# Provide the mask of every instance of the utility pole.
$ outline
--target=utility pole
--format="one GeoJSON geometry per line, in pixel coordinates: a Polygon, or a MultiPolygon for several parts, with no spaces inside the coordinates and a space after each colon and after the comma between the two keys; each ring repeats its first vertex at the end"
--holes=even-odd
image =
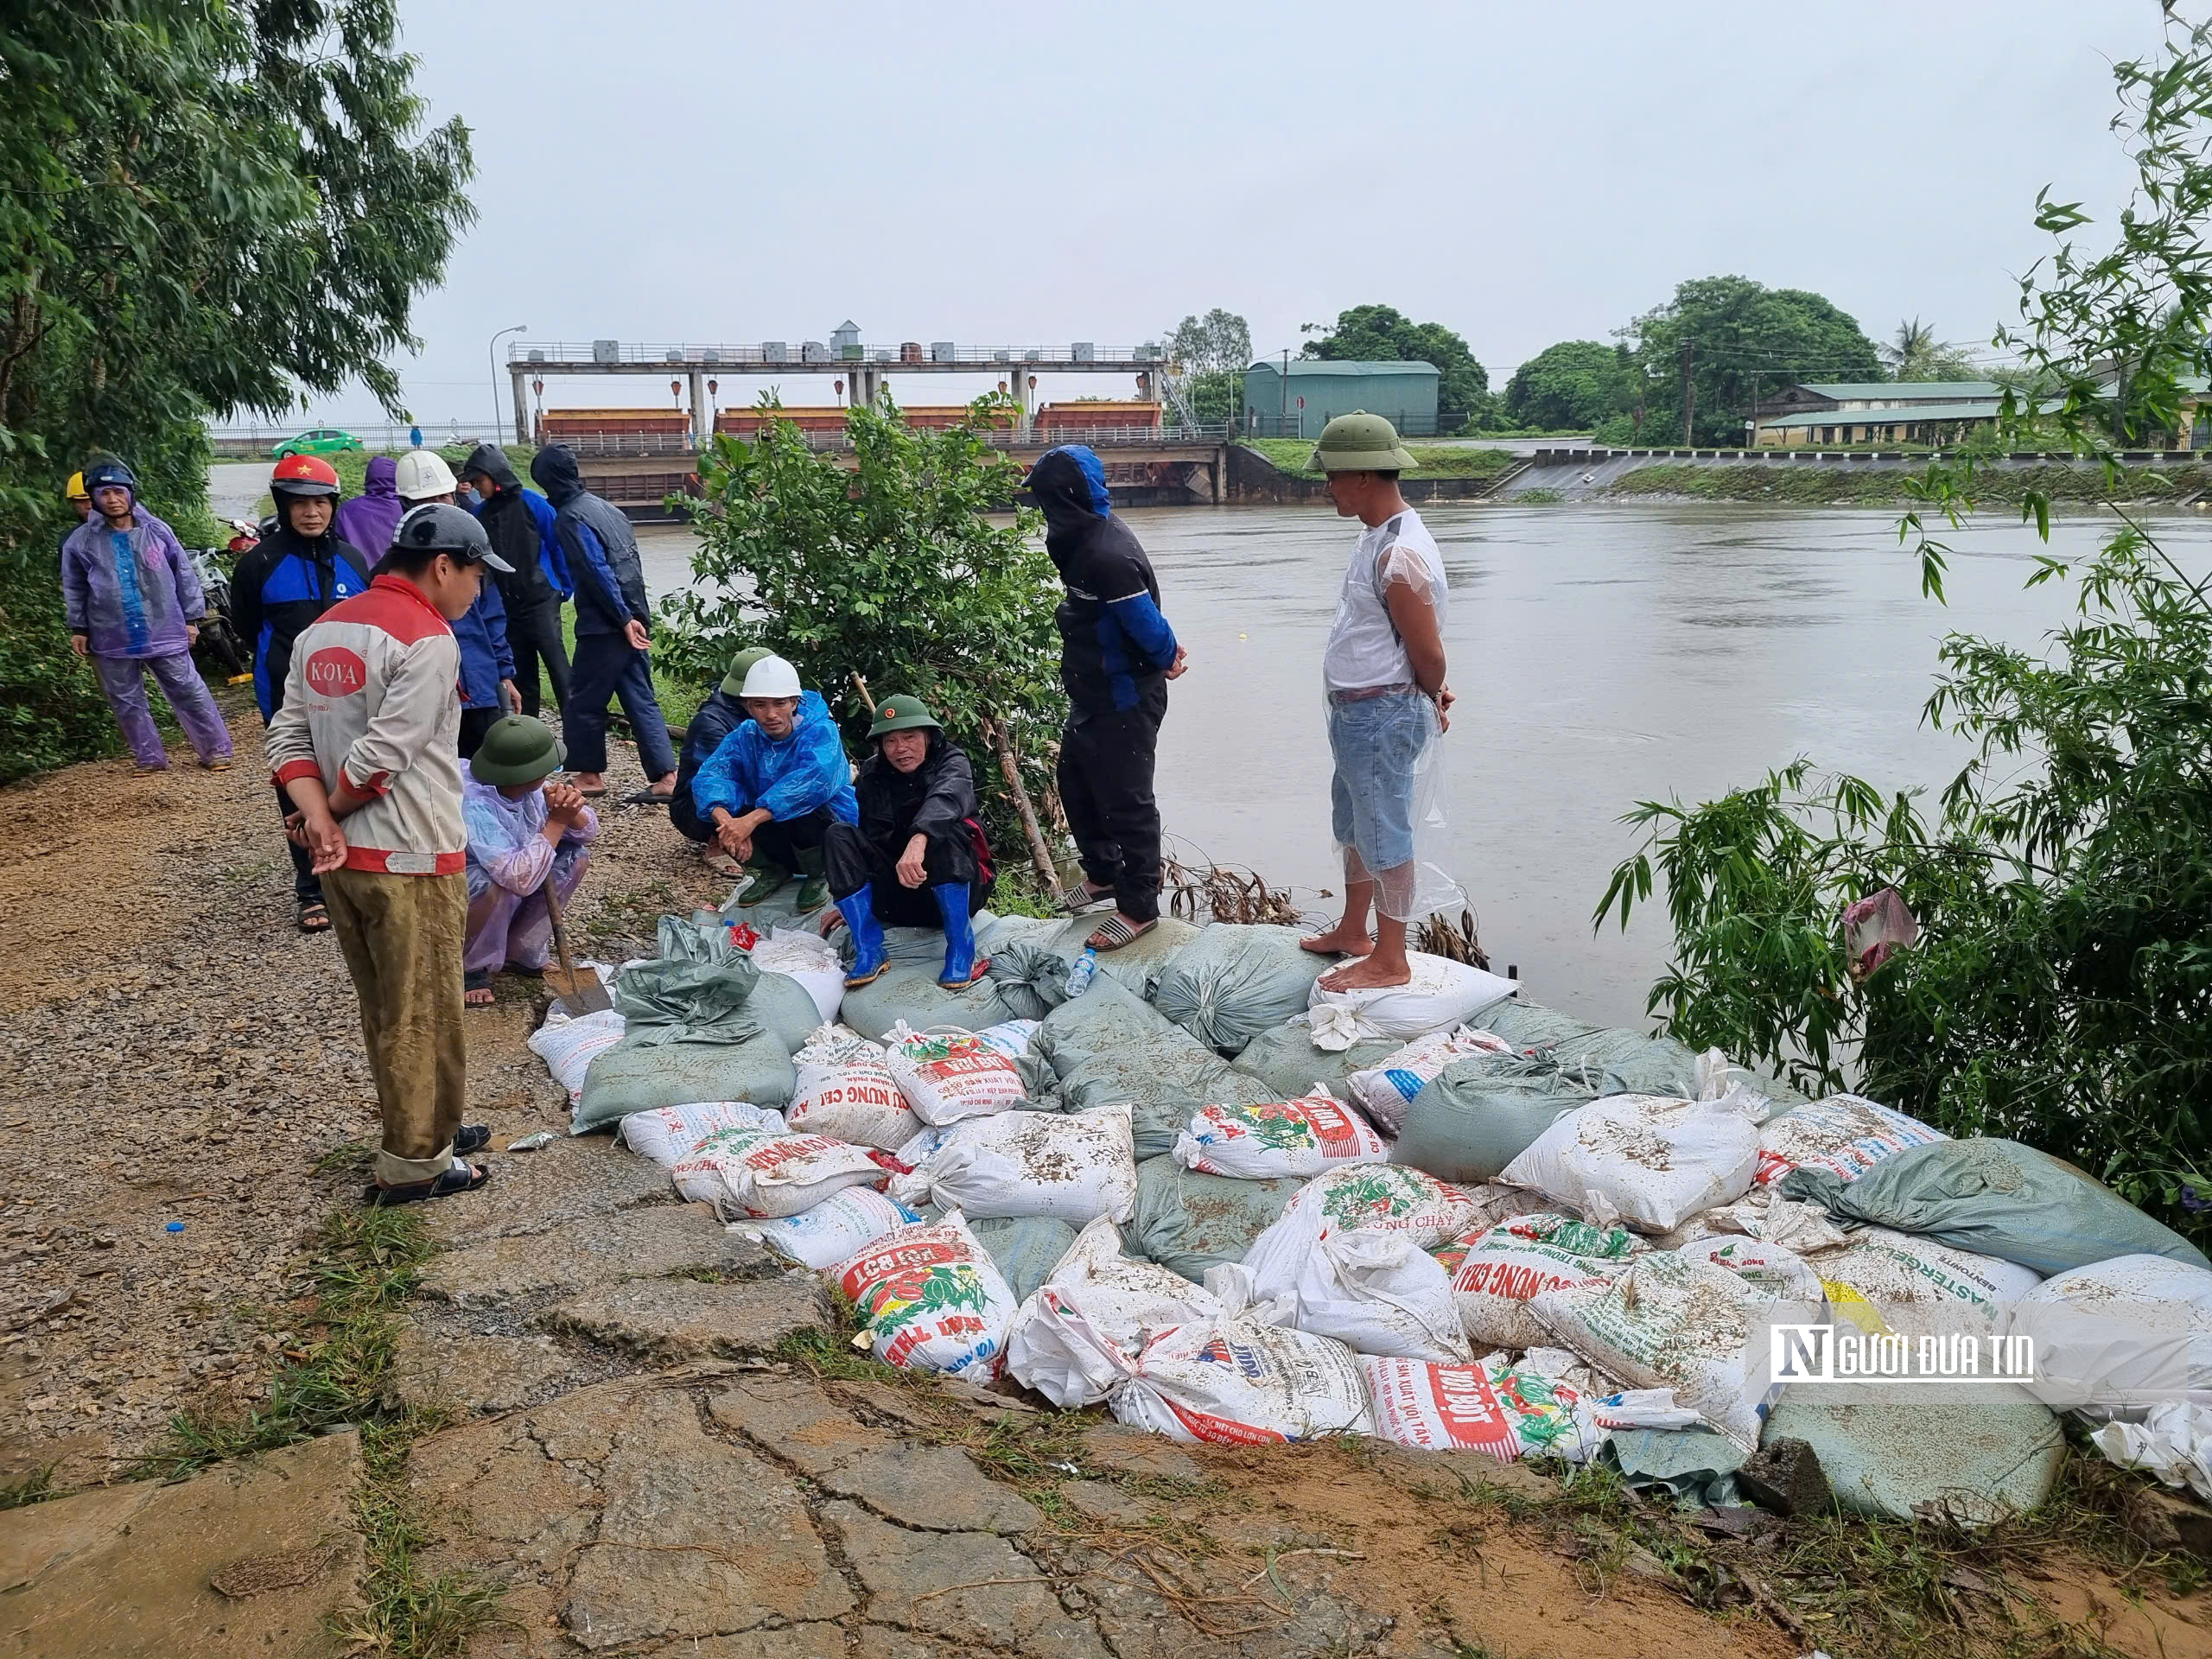
{"type": "Polygon", "coordinates": [[[1691,448],[1694,410],[1694,395],[1692,371],[1694,340],[1687,335],[1681,344],[1681,372],[1682,389],[1682,430],[1681,443],[1684,448],[1691,448]]]}
{"type": "Polygon", "coordinates": [[[1287,372],[1288,351],[1286,347],[1282,353],[1282,367],[1281,378],[1281,394],[1277,435],[1278,438],[1286,435],[1287,404],[1287,372]]]}

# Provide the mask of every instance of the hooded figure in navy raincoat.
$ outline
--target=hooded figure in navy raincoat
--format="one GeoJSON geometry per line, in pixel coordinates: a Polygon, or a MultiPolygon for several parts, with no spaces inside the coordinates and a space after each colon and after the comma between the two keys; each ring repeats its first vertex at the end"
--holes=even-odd
{"type": "Polygon", "coordinates": [[[1160,609],[1159,583],[1144,550],[1125,522],[1112,515],[1103,465],[1089,447],[1066,446],[1049,451],[1032,468],[1026,481],[1047,520],[1046,548],[1066,591],[1055,618],[1063,640],[1062,679],[1071,705],[1058,763],[1058,789],[1084,872],[1086,901],[1113,896],[1117,910],[1089,938],[1095,949],[1115,950],[1157,925],[1162,830],[1153,789],[1157,735],[1167,704],[1166,681],[1183,673],[1185,656],[1160,609]]]}

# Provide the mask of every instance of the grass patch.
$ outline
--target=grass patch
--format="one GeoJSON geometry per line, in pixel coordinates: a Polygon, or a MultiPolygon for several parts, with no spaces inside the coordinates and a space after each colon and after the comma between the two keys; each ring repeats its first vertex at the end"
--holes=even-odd
{"type": "MultiPolygon", "coordinates": [[[[420,1216],[410,1210],[346,1206],[326,1217],[306,1276],[313,1287],[319,1336],[300,1357],[280,1363],[265,1404],[231,1417],[179,1414],[165,1442],[133,1472],[137,1478],[181,1478],[223,1460],[273,1450],[349,1425],[359,1433],[365,1475],[353,1498],[356,1522],[365,1538],[368,1562],[364,1608],[336,1634],[350,1651],[371,1651],[400,1659],[442,1659],[464,1651],[470,1636],[498,1621],[501,1589],[471,1573],[429,1573],[419,1558],[435,1540],[408,1493],[405,1477],[409,1449],[416,1439],[445,1425],[442,1413],[388,1406],[385,1389],[397,1351],[399,1305],[411,1294],[433,1247],[420,1216]]],[[[363,1150],[349,1144],[325,1154],[318,1165],[363,1150]]]]}
{"type": "Polygon", "coordinates": [[[1566,498],[1561,491],[1549,487],[1538,487],[1515,494],[1509,499],[1515,505],[1549,505],[1562,502],[1566,498]]]}
{"type": "Polygon", "coordinates": [[[54,1485],[53,1478],[54,1465],[48,1465],[10,1483],[0,1484],[0,1512],[22,1507],[67,1494],[54,1485]]]}
{"type": "MultiPolygon", "coordinates": [[[[671,672],[656,658],[652,671],[655,696],[671,733],[671,740],[680,750],[681,743],[674,735],[676,729],[687,726],[702,702],[715,690],[715,684],[693,681],[671,672]]],[[[573,662],[575,647],[575,611],[574,601],[563,607],[562,621],[564,646],[573,662]]],[[[610,741],[617,733],[628,734],[630,728],[618,704],[610,698],[610,741]]],[[[541,666],[541,703],[548,709],[556,706],[550,683],[541,666]]]]}
{"type": "MultiPolygon", "coordinates": [[[[1775,461],[1727,465],[1657,464],[1634,468],[1608,486],[1606,493],[1614,497],[1661,496],[1787,505],[1894,506],[1909,502],[1905,482],[1916,474],[1912,469],[1877,470],[1840,466],[1775,461]]],[[[2108,492],[2101,467],[2046,464],[1977,471],[1973,496],[1979,505],[2018,505],[2030,489],[2044,492],[2052,502],[2093,505],[2113,499],[2154,504],[2174,502],[2212,485],[2212,473],[2200,466],[2124,468],[2118,489],[2108,492]]],[[[1531,491],[1514,499],[1526,502],[1537,493],[1531,491]]]]}
{"type": "MultiPolygon", "coordinates": [[[[1432,444],[1416,440],[1409,445],[1421,463],[1411,477],[1490,477],[1518,465],[1518,459],[1505,449],[1432,444]]],[[[1314,448],[1313,439],[1257,438],[1240,441],[1244,447],[1265,457],[1278,471],[1300,478],[1321,478],[1322,473],[1308,465],[1314,448]]]]}

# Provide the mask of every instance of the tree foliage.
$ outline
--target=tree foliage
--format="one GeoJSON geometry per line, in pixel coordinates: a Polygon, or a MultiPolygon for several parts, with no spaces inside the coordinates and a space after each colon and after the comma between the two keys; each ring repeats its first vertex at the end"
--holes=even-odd
{"type": "Polygon", "coordinates": [[[1439,370],[1438,423],[1440,431],[1452,431],[1486,418],[1492,411],[1487,372],[1462,337],[1440,323],[1415,323],[1391,306],[1368,303],[1341,311],[1333,325],[1306,324],[1302,330],[1319,336],[1306,342],[1300,354],[1309,359],[1353,361],[1424,361],[1439,370]]]}
{"type": "MultiPolygon", "coordinates": [[[[2114,533],[2081,571],[2044,558],[2030,582],[2074,582],[2077,612],[2042,655],[1963,633],[1947,638],[1924,718],[1968,740],[1972,758],[1937,793],[1821,774],[1802,759],[1755,786],[1697,807],[1646,802],[1631,816],[1650,839],[1618,869],[1599,913],[1622,918],[1663,879],[1675,953],[1650,1002],[1678,1037],[1785,1069],[1809,1085],[1838,1085],[1855,1049],[1861,1089],[1957,1133],[2011,1135],[2077,1162],[2177,1225],[2204,1229],[2181,1199],[2212,1167],[2212,582],[2175,560],[2153,529],[2116,508],[2114,533]],[[1837,921],[1840,906],[1886,886],[1897,887],[1920,922],[1921,939],[1860,983],[1848,972],[1837,921]]],[[[2180,397],[2212,367],[2212,265],[2202,231],[2212,209],[2212,35],[2200,29],[2169,43],[2163,61],[2123,63],[2115,70],[2140,182],[2111,251],[2092,257],[2063,238],[2088,221],[2079,206],[2038,199],[2037,224],[2062,241],[2021,283],[2020,324],[2003,335],[2059,405],[2042,416],[2120,477],[2116,448],[2169,426],[2180,397]]],[[[1974,464],[1932,465],[1913,485],[1926,505],[1904,521],[1929,593],[1940,599],[1947,552],[1928,528],[1958,520],[1974,505],[1974,464]]],[[[2025,402],[2007,395],[1999,436],[2026,430],[2025,402]]],[[[2031,492],[2023,515],[2047,535],[2049,499],[2031,492]]]]}
{"type": "Polygon", "coordinates": [[[1892,378],[1898,382],[1964,381],[1987,378],[1962,346],[1937,340],[1933,330],[1916,318],[1901,321],[1891,338],[1880,349],[1882,359],[1892,378]]]}
{"type": "Polygon", "coordinates": [[[58,486],[92,452],[121,454],[137,470],[150,506],[173,519],[196,514],[205,499],[205,416],[276,412],[358,378],[392,407],[398,385],[385,357],[416,343],[407,327],[412,296],[439,279],[456,233],[467,219],[468,135],[458,119],[423,133],[423,106],[410,89],[414,60],[397,50],[393,0],[89,0],[79,6],[12,6],[0,21],[0,694],[17,766],[75,758],[104,725],[89,676],[61,647],[51,540],[69,521],[58,486]]]}
{"type": "Polygon", "coordinates": [[[1216,306],[1202,316],[1188,314],[1168,335],[1166,344],[1168,356],[1192,375],[1240,374],[1252,361],[1252,346],[1249,326],[1244,317],[1216,306]]]}
{"type": "Polygon", "coordinates": [[[856,749],[869,722],[852,677],[861,676],[876,700],[902,690],[921,696],[971,757],[1001,864],[1021,861],[1021,835],[983,726],[987,719],[1004,722],[1033,798],[1052,790],[1049,753],[1067,708],[1058,675],[1057,579],[1030,510],[1001,520],[1020,484],[1020,468],[984,439],[1005,399],[979,400],[968,424],[944,429],[910,429],[887,397],[877,407],[852,410],[848,423],[855,470],[815,449],[789,421],[766,421],[755,441],[721,434],[701,460],[703,498],[684,503],[701,534],[693,565],[699,586],[664,601],[661,645],[673,667],[702,679],[719,679],[736,650],[766,644],[788,658],[832,705],[856,749]]]}
{"type": "Polygon", "coordinates": [[[1681,349],[1685,339],[1692,343],[1691,383],[1694,394],[1694,443],[1739,443],[1754,396],[1766,398],[1792,381],[1876,381],[1885,378],[1878,353],[1854,320],[1819,294],[1796,289],[1770,289],[1743,276],[1724,276],[1682,282],[1669,302],[1638,317],[1618,334],[1631,350],[1638,370],[1636,435],[1644,444],[1675,444],[1681,441],[1681,349]]]}
{"type": "Polygon", "coordinates": [[[1567,340],[1552,345],[1519,366],[1507,385],[1503,404],[1505,416],[1516,425],[1543,429],[1591,429],[1633,406],[1637,387],[1637,366],[1625,348],[1588,340],[1567,340]]]}

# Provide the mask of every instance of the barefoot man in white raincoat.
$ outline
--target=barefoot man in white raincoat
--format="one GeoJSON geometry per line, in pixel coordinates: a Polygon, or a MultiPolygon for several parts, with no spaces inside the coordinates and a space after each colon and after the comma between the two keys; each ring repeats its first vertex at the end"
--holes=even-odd
{"type": "Polygon", "coordinates": [[[1452,702],[1442,634],[1446,601],[1446,574],[1435,541],[1399,491],[1400,473],[1417,465],[1384,417],[1357,411],[1329,421],[1313,454],[1339,516],[1357,518],[1365,527],[1351,559],[1323,661],[1329,737],[1335,769],[1332,789],[1332,831],[1344,861],[1346,902],[1338,925],[1302,943],[1309,950],[1359,957],[1321,976],[1324,989],[1346,990],[1407,984],[1412,977],[1405,943],[1409,923],[1463,897],[1441,865],[1440,744],[1452,702]]]}

